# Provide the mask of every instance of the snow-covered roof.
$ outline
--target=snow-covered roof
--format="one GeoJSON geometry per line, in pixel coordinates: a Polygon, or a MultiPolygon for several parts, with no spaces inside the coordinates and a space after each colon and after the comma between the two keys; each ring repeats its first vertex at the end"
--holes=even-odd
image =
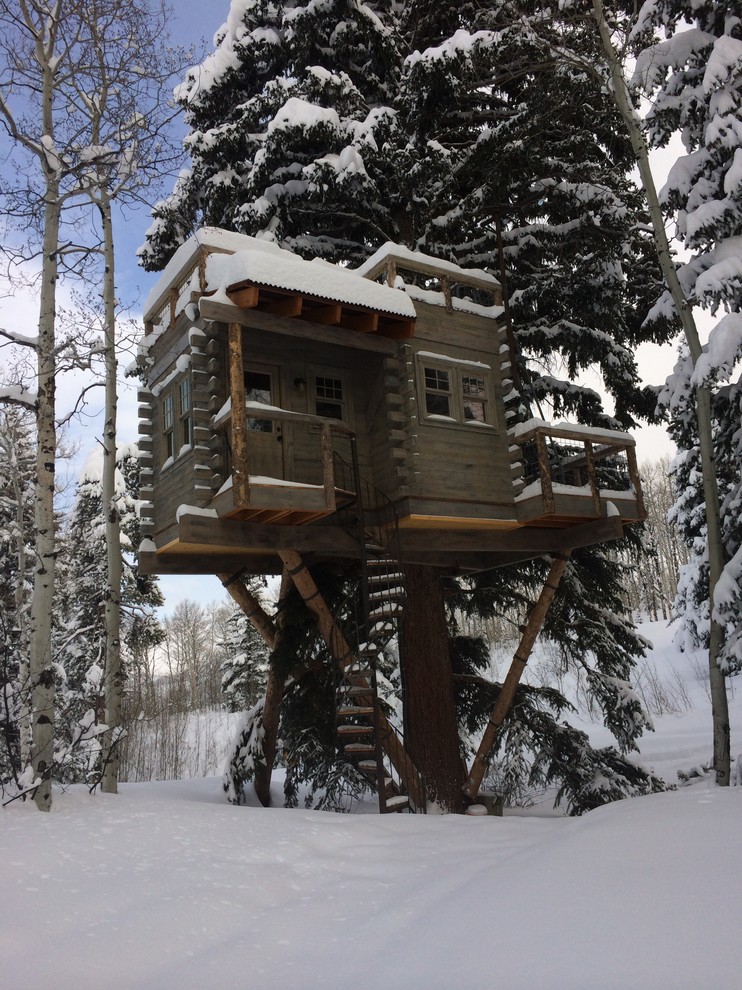
{"type": "Polygon", "coordinates": [[[207,263],[207,288],[219,292],[226,292],[244,283],[293,292],[330,301],[413,319],[416,315],[413,302],[405,293],[393,288],[370,281],[354,272],[319,259],[305,260],[289,251],[278,248],[272,243],[269,250],[264,249],[266,242],[255,240],[250,247],[230,255],[216,254],[210,256],[207,263]]]}
{"type": "Polygon", "coordinates": [[[313,296],[330,301],[413,319],[416,315],[413,302],[404,292],[371,281],[358,272],[317,259],[307,261],[271,241],[210,227],[203,227],[177,250],[147,297],[144,308],[145,319],[163,305],[171,287],[178,284],[194,265],[200,250],[205,249],[209,255],[206,268],[207,290],[220,296],[239,284],[246,283],[313,296]]]}
{"type": "MultiPolygon", "coordinates": [[[[247,249],[256,242],[256,238],[214,227],[202,227],[183,244],[176,251],[160,275],[157,281],[148,294],[144,304],[144,314],[145,320],[154,310],[158,310],[171,287],[178,284],[186,273],[193,267],[201,249],[229,254],[247,249]]],[[[268,241],[262,241],[265,250],[281,250],[278,246],[268,241]]]]}
{"type": "Polygon", "coordinates": [[[496,277],[482,269],[464,268],[454,263],[446,261],[414,251],[393,242],[387,242],[354,271],[367,278],[373,278],[383,271],[389,259],[397,261],[401,267],[408,267],[412,270],[425,272],[438,277],[446,277],[451,281],[478,285],[485,288],[490,287],[494,290],[501,285],[496,277]]]}

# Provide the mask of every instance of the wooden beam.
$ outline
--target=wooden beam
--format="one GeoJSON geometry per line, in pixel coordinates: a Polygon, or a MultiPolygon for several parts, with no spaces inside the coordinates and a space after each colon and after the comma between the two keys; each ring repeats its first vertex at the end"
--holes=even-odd
{"type": "Polygon", "coordinates": [[[640,476],[637,463],[636,451],[634,447],[629,447],[626,451],[629,476],[633,486],[637,505],[639,521],[643,521],[647,516],[640,476]]]}
{"type": "Polygon", "coordinates": [[[537,433],[535,439],[536,448],[544,510],[546,514],[554,512],[554,499],[550,469],[545,441],[543,433],[537,433]]]}
{"type": "Polygon", "coordinates": [[[379,322],[379,314],[375,312],[353,310],[344,306],[340,324],[350,329],[363,333],[374,333],[377,331],[379,322]]]}
{"type": "Polygon", "coordinates": [[[199,302],[199,310],[202,318],[228,324],[234,323],[271,333],[293,337],[299,336],[322,343],[333,344],[392,356],[397,354],[397,345],[395,341],[373,334],[372,335],[349,333],[345,330],[302,320],[301,325],[289,318],[279,317],[249,309],[241,309],[231,303],[220,302],[207,297],[202,297],[199,302]]]}
{"type": "Polygon", "coordinates": [[[245,548],[275,552],[282,549],[295,549],[301,552],[312,552],[333,553],[341,557],[360,557],[361,550],[359,542],[340,526],[306,526],[276,525],[219,519],[186,513],[179,519],[179,538],[183,543],[226,548],[245,548]]]}
{"type": "Polygon", "coordinates": [[[242,344],[242,325],[238,322],[231,322],[228,327],[228,358],[230,391],[232,411],[232,430],[231,442],[233,462],[232,472],[234,500],[235,507],[247,507],[249,503],[249,481],[247,433],[245,406],[244,366],[242,344]]]}
{"type": "Polygon", "coordinates": [[[301,295],[292,295],[281,299],[261,304],[260,311],[276,316],[293,318],[298,317],[302,314],[303,304],[303,300],[301,295]]]}
{"type": "Polygon", "coordinates": [[[490,753],[496,743],[500,729],[512,705],[516,690],[556,592],[569,560],[570,551],[563,551],[554,559],[549,574],[539,597],[529,617],[518,647],[495,704],[470,770],[464,792],[470,799],[475,800],[487,769],[487,761],[490,753]]]}
{"type": "Polygon", "coordinates": [[[623,536],[623,527],[619,516],[608,516],[600,519],[565,528],[545,527],[523,527],[506,531],[490,529],[476,530],[406,529],[401,527],[399,533],[401,555],[429,550],[445,553],[468,552],[501,552],[534,551],[543,555],[568,548],[572,549],[618,539],[623,536]]]}
{"type": "Polygon", "coordinates": [[[308,608],[313,612],[317,619],[319,630],[335,660],[346,666],[354,660],[352,650],[317,587],[300,554],[294,549],[279,550],[279,556],[286,570],[308,608]]]}
{"type": "Polygon", "coordinates": [[[342,308],[341,304],[326,303],[324,304],[312,304],[306,307],[303,317],[307,320],[323,326],[336,326],[341,323],[342,315],[342,308]]]}
{"type": "Polygon", "coordinates": [[[228,296],[236,306],[244,309],[248,309],[256,307],[259,301],[259,290],[257,286],[251,285],[247,285],[232,290],[228,292],[228,296]]]}

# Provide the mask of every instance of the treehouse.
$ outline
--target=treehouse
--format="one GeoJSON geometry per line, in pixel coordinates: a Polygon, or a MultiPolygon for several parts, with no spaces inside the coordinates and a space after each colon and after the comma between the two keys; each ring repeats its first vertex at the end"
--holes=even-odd
{"type": "Polygon", "coordinates": [[[338,665],[338,738],[348,757],[358,759],[379,791],[381,810],[424,809],[425,781],[375,700],[374,657],[392,634],[405,604],[405,569],[427,566],[439,573],[469,574],[550,553],[563,562],[571,549],[612,539],[644,515],[633,441],[627,434],[532,420],[518,423],[511,354],[499,280],[487,271],[465,269],[388,243],[357,270],[302,259],[268,242],[206,227],[178,250],[147,299],[139,363],[145,385],[140,394],[142,571],[217,574],[272,646],[279,632],[236,579],[244,574],[288,574],[316,616],[338,665]],[[360,562],[366,610],[353,648],[319,596],[310,573],[314,562],[346,564],[360,562]]]}
{"type": "Polygon", "coordinates": [[[260,574],[281,571],[278,549],[292,547],[311,558],[360,557],[363,547],[349,520],[357,521],[360,501],[367,525],[396,526],[401,560],[468,572],[617,536],[622,523],[638,521],[643,513],[632,437],[622,433],[532,421],[510,425],[513,392],[511,353],[503,321],[499,280],[485,271],[466,270],[389,243],[355,272],[317,260],[308,262],[265,241],[205,228],[178,250],[147,300],[140,358],[147,389],[140,393],[140,447],[143,467],[141,568],[150,572],[213,573],[237,568],[260,574]]]}

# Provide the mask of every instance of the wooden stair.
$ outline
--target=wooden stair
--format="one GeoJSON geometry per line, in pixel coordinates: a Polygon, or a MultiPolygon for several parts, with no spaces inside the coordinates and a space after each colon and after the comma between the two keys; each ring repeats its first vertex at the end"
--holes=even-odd
{"type": "MultiPolygon", "coordinates": [[[[404,750],[402,741],[383,712],[378,694],[376,668],[379,656],[397,631],[397,620],[404,610],[404,575],[397,559],[379,536],[364,529],[363,584],[365,641],[361,642],[355,661],[340,668],[336,696],[336,714],[338,742],[345,756],[353,762],[378,793],[380,813],[395,813],[405,811],[425,812],[424,792],[421,779],[404,750]]],[[[363,639],[364,633],[359,629],[359,639],[363,639]]]]}

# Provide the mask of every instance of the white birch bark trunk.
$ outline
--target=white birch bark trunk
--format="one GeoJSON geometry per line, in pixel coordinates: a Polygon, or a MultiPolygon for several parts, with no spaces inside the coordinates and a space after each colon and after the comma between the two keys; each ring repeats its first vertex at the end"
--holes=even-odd
{"type": "MultiPolygon", "coordinates": [[[[730,731],[726,679],[717,662],[723,642],[723,630],[713,618],[714,593],[724,566],[724,553],[721,530],[719,497],[713,444],[711,397],[708,389],[696,388],[695,404],[702,471],[709,558],[709,591],[711,619],[709,654],[710,689],[712,704],[714,765],[717,783],[726,786],[730,784],[730,731]]],[[[690,302],[685,295],[678,279],[664,225],[664,220],[649,162],[649,156],[640,120],[632,104],[626,81],[605,18],[602,0],[592,0],[594,14],[610,69],[613,96],[629,134],[647,199],[659,261],[664,278],[680,317],[694,368],[701,355],[702,349],[690,302]]]]}
{"type": "Polygon", "coordinates": [[[115,304],[115,262],[111,207],[105,188],[101,188],[100,209],[103,233],[104,269],[103,288],[105,351],[105,421],[103,435],[104,460],[102,482],[102,502],[106,523],[107,569],[107,584],[105,594],[105,625],[106,635],[104,681],[105,703],[105,718],[108,729],[104,736],[102,790],[107,793],[117,793],[119,761],[117,737],[122,721],[123,680],[121,662],[120,624],[122,567],[120,526],[120,513],[117,505],[115,488],[117,423],[117,380],[115,304]]]}
{"type": "Polygon", "coordinates": [[[35,562],[30,625],[30,643],[29,676],[31,692],[32,726],[31,762],[35,779],[40,781],[34,798],[40,810],[51,810],[51,781],[54,751],[54,719],[55,679],[52,658],[52,620],[56,558],[54,511],[56,441],[55,363],[55,332],[58,235],[61,210],[56,180],[47,178],[38,345],[38,383],[36,481],[34,505],[35,562]]]}
{"type": "Polygon", "coordinates": [[[29,693],[29,648],[26,615],[26,596],[25,585],[27,562],[25,534],[27,530],[25,515],[24,494],[19,473],[16,473],[13,483],[16,506],[16,552],[17,582],[14,592],[15,620],[19,633],[19,684],[21,696],[19,716],[20,755],[20,765],[23,770],[30,764],[31,754],[31,709],[29,693]]]}

